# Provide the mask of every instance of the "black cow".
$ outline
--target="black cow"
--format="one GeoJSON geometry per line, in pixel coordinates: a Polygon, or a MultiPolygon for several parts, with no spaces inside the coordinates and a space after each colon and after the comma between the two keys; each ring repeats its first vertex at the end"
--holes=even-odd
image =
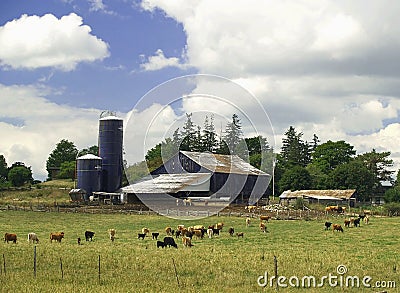
{"type": "Polygon", "coordinates": [[[213,235],[219,235],[220,230],[215,228],[212,228],[213,232],[213,235]]]}
{"type": "Polygon", "coordinates": [[[355,227],[360,226],[360,218],[356,218],[358,219],[354,219],[354,225],[355,227]]]}
{"type": "Polygon", "coordinates": [[[165,246],[164,242],[160,241],[157,241],[157,248],[161,247],[162,248],[166,247],[165,246]]]}
{"type": "Polygon", "coordinates": [[[85,237],[86,241],[89,241],[89,238],[91,242],[93,239],[92,239],[94,236],[95,232],[89,231],[85,231],[85,237]]]}
{"type": "Polygon", "coordinates": [[[177,239],[180,235],[181,236],[182,233],[179,229],[178,231],[176,231],[175,235],[177,239]]]}
{"type": "Polygon", "coordinates": [[[231,236],[235,235],[234,234],[234,228],[232,227],[230,227],[228,231],[228,232],[230,235],[231,236]]]}
{"type": "Polygon", "coordinates": [[[143,241],[146,235],[146,233],[138,233],[138,239],[143,239],[143,241]]]}
{"type": "Polygon", "coordinates": [[[331,222],[325,222],[325,230],[331,229],[330,228],[332,224],[331,222]]]}
{"type": "Polygon", "coordinates": [[[176,248],[178,248],[177,244],[175,242],[174,238],[170,237],[166,236],[168,237],[164,237],[164,243],[165,247],[169,246],[168,247],[172,246],[176,248]]]}
{"type": "Polygon", "coordinates": [[[159,235],[159,233],[157,232],[152,232],[152,239],[158,240],[157,239],[159,235]]]}

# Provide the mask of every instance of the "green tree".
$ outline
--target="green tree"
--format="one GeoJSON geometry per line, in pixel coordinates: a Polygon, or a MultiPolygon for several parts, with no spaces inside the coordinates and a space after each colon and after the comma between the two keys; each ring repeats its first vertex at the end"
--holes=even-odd
{"type": "Polygon", "coordinates": [[[196,138],[196,134],[195,125],[192,120],[192,113],[188,114],[187,112],[186,115],[186,121],[180,134],[181,139],[180,150],[187,151],[191,151],[194,147],[196,138]]]}
{"type": "Polygon", "coordinates": [[[100,155],[99,154],[99,149],[97,145],[94,145],[88,148],[83,149],[79,151],[77,157],[83,156],[88,154],[92,154],[96,156],[100,155]]]}
{"type": "Polygon", "coordinates": [[[304,167],[311,161],[311,149],[309,144],[302,139],[303,133],[297,133],[294,127],[290,125],[290,128],[286,131],[284,135],[286,136],[282,141],[282,145],[280,157],[280,163],[286,168],[292,166],[296,166],[296,165],[304,167]]]}
{"type": "Polygon", "coordinates": [[[59,175],[58,173],[57,178],[60,179],[74,179],[76,175],[75,173],[76,167],[76,162],[74,161],[66,161],[61,163],[59,175]]]}
{"type": "Polygon", "coordinates": [[[400,202],[400,189],[398,187],[394,187],[389,189],[385,192],[384,199],[386,203],[396,202],[400,202]]]}
{"type": "Polygon", "coordinates": [[[307,169],[301,166],[297,165],[292,167],[284,172],[278,183],[280,191],[281,192],[285,191],[286,190],[300,190],[309,189],[311,186],[311,177],[307,169]]]}
{"type": "Polygon", "coordinates": [[[394,172],[388,169],[393,166],[393,160],[388,158],[391,154],[391,152],[377,152],[374,148],[371,152],[365,153],[357,156],[356,159],[359,160],[365,164],[366,168],[374,174],[378,182],[385,181],[392,181],[392,176],[394,172]]]}
{"type": "Polygon", "coordinates": [[[333,170],[330,176],[330,184],[331,188],[340,189],[356,189],[357,193],[358,200],[365,201],[369,199],[375,185],[376,179],[373,173],[369,170],[366,167],[361,161],[352,159],[350,162],[340,165],[333,170]]]}
{"type": "Polygon", "coordinates": [[[3,181],[7,180],[8,169],[7,166],[6,160],[4,156],[2,155],[0,155],[0,179],[5,180],[3,181]]]}
{"type": "Polygon", "coordinates": [[[215,131],[214,120],[214,116],[212,113],[209,119],[207,115],[206,115],[204,123],[204,127],[202,139],[203,150],[206,151],[213,153],[216,152],[218,145],[217,135],[215,131]]]}
{"type": "Polygon", "coordinates": [[[9,169],[8,174],[8,178],[12,185],[18,187],[22,186],[27,183],[32,183],[33,180],[32,175],[31,167],[26,167],[24,163],[20,162],[15,162],[9,169]]]}
{"type": "Polygon", "coordinates": [[[50,180],[55,178],[51,178],[51,168],[60,168],[62,163],[65,162],[71,162],[76,160],[76,157],[78,153],[78,151],[73,142],[67,141],[69,140],[62,139],[56,146],[56,147],[49,156],[49,157],[46,163],[46,169],[48,172],[48,177],[50,180]]]}
{"type": "Polygon", "coordinates": [[[220,153],[224,154],[237,155],[243,155],[244,150],[243,146],[245,145],[243,137],[243,133],[241,128],[241,122],[237,114],[232,114],[232,121],[226,125],[225,132],[223,138],[223,144],[219,147],[221,148],[220,153]],[[242,147],[240,149],[239,147],[242,143],[242,147]]]}

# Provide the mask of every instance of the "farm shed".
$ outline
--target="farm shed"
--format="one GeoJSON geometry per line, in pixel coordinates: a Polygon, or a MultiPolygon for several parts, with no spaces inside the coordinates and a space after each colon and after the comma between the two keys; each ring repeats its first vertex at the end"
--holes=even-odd
{"type": "Polygon", "coordinates": [[[181,151],[151,173],[154,179],[145,180],[123,188],[123,192],[128,194],[128,202],[135,195],[150,197],[156,197],[161,194],[168,194],[176,198],[189,197],[194,197],[209,198],[210,200],[227,199],[241,203],[256,202],[260,197],[266,195],[266,190],[272,176],[254,167],[236,155],[223,155],[208,153],[181,151]]]}
{"type": "Polygon", "coordinates": [[[326,205],[329,204],[343,204],[351,206],[354,206],[355,202],[355,197],[356,189],[348,189],[346,190],[310,190],[284,191],[279,197],[281,202],[286,205],[291,203],[298,198],[302,198],[306,200],[310,203],[317,203],[326,205]]]}
{"type": "Polygon", "coordinates": [[[72,202],[81,202],[85,201],[86,191],[86,190],[79,188],[74,188],[76,189],[72,189],[69,191],[69,195],[72,202]]]}

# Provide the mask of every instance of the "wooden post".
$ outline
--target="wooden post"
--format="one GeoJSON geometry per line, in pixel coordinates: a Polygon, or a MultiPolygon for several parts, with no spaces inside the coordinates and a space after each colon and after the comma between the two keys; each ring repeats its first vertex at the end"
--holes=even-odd
{"type": "Polygon", "coordinates": [[[98,279],[100,285],[101,283],[101,258],[99,254],[98,259],[98,279]]]}
{"type": "Polygon", "coordinates": [[[60,264],[61,276],[63,280],[64,275],[63,270],[62,259],[60,256],[60,264]]]}
{"type": "Polygon", "coordinates": [[[276,289],[277,291],[279,287],[278,286],[278,281],[277,283],[278,275],[278,265],[277,258],[278,257],[274,256],[274,273],[276,284],[276,289]]]}
{"type": "Polygon", "coordinates": [[[6,275],[6,264],[5,255],[3,252],[3,267],[4,275],[6,275]]]}
{"type": "Polygon", "coordinates": [[[178,286],[178,288],[180,284],[179,283],[178,275],[177,272],[175,264],[173,257],[172,260],[174,268],[176,278],[178,286]]]}
{"type": "Polygon", "coordinates": [[[37,261],[36,263],[36,244],[34,247],[34,278],[36,278],[36,267],[37,269],[36,265],[37,261]]]}

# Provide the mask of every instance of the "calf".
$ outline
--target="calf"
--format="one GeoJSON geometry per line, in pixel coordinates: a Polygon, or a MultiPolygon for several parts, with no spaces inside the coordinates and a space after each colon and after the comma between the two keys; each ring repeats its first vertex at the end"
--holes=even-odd
{"type": "Polygon", "coordinates": [[[175,244],[174,238],[170,237],[166,236],[168,237],[164,237],[164,245],[165,247],[169,246],[168,247],[172,246],[176,248],[178,248],[176,242],[175,244]]]}
{"type": "Polygon", "coordinates": [[[185,247],[189,247],[189,248],[193,246],[192,242],[191,244],[191,239],[188,237],[184,236],[183,238],[182,236],[182,242],[185,247]]]}
{"type": "Polygon", "coordinates": [[[152,232],[152,239],[154,240],[155,239],[156,241],[159,235],[159,233],[157,232],[152,232]]]}
{"type": "Polygon", "coordinates": [[[162,241],[157,241],[157,248],[161,247],[162,248],[166,247],[165,246],[164,242],[162,241]]]}
{"type": "Polygon", "coordinates": [[[143,239],[143,241],[146,235],[145,233],[138,233],[138,239],[143,239]]]}
{"type": "Polygon", "coordinates": [[[249,227],[251,222],[251,220],[248,216],[246,219],[246,227],[249,227]]]}
{"type": "Polygon", "coordinates": [[[145,234],[149,234],[150,232],[148,228],[142,228],[142,233],[145,234]]]}
{"type": "Polygon", "coordinates": [[[85,231],[85,237],[86,241],[93,241],[93,239],[95,232],[89,231],[85,231]]]}
{"type": "Polygon", "coordinates": [[[61,241],[64,237],[64,232],[57,232],[53,233],[50,233],[50,237],[51,243],[54,239],[57,242],[61,243],[61,241]]]}
{"type": "Polygon", "coordinates": [[[355,227],[359,227],[360,225],[360,218],[356,218],[358,219],[354,219],[354,225],[355,227]]]}
{"type": "Polygon", "coordinates": [[[236,234],[238,238],[241,237],[243,238],[244,237],[244,233],[242,232],[238,233],[236,233],[236,234]]]}
{"type": "Polygon", "coordinates": [[[108,230],[109,236],[111,241],[114,242],[116,233],[116,230],[114,229],[110,229],[108,230]]]}
{"type": "Polygon", "coordinates": [[[12,241],[14,243],[18,242],[17,241],[17,236],[16,234],[6,233],[5,232],[4,241],[8,243],[10,242],[8,241],[12,241]]]}
{"type": "Polygon", "coordinates": [[[266,226],[264,222],[263,224],[262,220],[259,225],[260,229],[261,232],[266,233],[266,226]]]}
{"type": "Polygon", "coordinates": [[[32,240],[32,243],[39,243],[39,240],[36,234],[32,232],[28,233],[28,242],[30,243],[32,240]]]}
{"type": "Polygon", "coordinates": [[[331,222],[325,222],[325,230],[331,229],[330,228],[332,224],[331,222]]]}
{"type": "Polygon", "coordinates": [[[79,237],[78,236],[77,241],[78,245],[81,245],[81,238],[79,237]]]}
{"type": "Polygon", "coordinates": [[[232,227],[231,226],[228,230],[228,232],[230,235],[231,236],[235,235],[234,234],[234,228],[232,227]]]}
{"type": "Polygon", "coordinates": [[[350,227],[350,225],[351,221],[349,220],[344,220],[344,223],[345,227],[350,227]]]}
{"type": "Polygon", "coordinates": [[[341,231],[342,233],[344,232],[343,229],[340,224],[333,224],[332,229],[333,233],[335,231],[341,231]]]}
{"type": "Polygon", "coordinates": [[[166,234],[168,235],[172,235],[172,228],[170,227],[166,227],[165,230],[166,234]]]}
{"type": "Polygon", "coordinates": [[[368,225],[369,223],[369,217],[367,216],[365,216],[364,221],[364,223],[368,225]]]}
{"type": "Polygon", "coordinates": [[[209,238],[212,238],[213,234],[213,229],[209,229],[211,228],[207,229],[207,234],[209,238]]]}

